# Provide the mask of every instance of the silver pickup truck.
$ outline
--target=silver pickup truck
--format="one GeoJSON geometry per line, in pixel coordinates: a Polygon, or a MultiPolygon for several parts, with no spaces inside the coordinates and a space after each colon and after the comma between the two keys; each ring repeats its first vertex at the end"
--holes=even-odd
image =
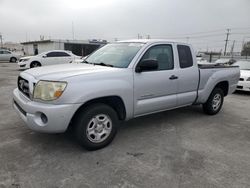
{"type": "Polygon", "coordinates": [[[234,66],[210,65],[197,65],[196,59],[192,47],[188,44],[168,41],[166,40],[128,40],[105,45],[86,58],[82,63],[74,63],[66,65],[59,65],[36,68],[21,72],[17,82],[18,86],[13,92],[13,105],[17,112],[26,123],[30,129],[41,132],[54,133],[65,132],[69,127],[73,128],[77,140],[87,149],[92,150],[102,148],[111,142],[116,134],[119,122],[140,116],[191,105],[198,104],[202,104],[204,112],[210,115],[213,115],[219,112],[222,106],[224,97],[235,91],[240,76],[240,72],[239,68],[234,66]]]}

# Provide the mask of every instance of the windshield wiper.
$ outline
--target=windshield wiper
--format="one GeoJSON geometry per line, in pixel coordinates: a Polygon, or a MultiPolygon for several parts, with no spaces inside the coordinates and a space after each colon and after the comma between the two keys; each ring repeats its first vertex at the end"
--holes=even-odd
{"type": "Polygon", "coordinates": [[[93,63],[94,65],[98,65],[110,67],[115,67],[113,65],[109,64],[107,64],[102,62],[100,63],[93,63]]]}
{"type": "Polygon", "coordinates": [[[82,63],[91,64],[91,63],[86,60],[83,60],[82,63]]]}

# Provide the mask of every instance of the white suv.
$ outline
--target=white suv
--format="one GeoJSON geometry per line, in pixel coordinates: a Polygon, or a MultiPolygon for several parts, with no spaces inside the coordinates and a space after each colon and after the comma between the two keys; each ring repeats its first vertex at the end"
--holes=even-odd
{"type": "Polygon", "coordinates": [[[80,59],[80,56],[78,56],[74,55],[71,51],[57,50],[52,50],[54,51],[50,51],[44,52],[35,56],[29,56],[21,58],[20,59],[18,63],[18,64],[20,67],[21,68],[31,68],[43,66],[61,64],[65,64],[70,63],[76,59],[80,59]]]}
{"type": "Polygon", "coordinates": [[[11,51],[3,49],[0,49],[0,61],[4,61],[15,62],[19,59],[20,56],[11,52],[11,51]]]}

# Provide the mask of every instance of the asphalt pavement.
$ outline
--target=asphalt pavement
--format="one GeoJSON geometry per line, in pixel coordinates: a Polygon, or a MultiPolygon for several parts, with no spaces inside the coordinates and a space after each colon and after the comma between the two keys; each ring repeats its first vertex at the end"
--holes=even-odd
{"type": "Polygon", "coordinates": [[[79,146],[71,134],[43,134],[30,131],[12,108],[12,91],[16,86],[17,77],[20,72],[16,63],[0,63],[0,187],[47,188],[61,187],[65,188],[74,187],[89,187],[134,188],[138,187],[149,188],[167,187],[174,188],[208,188],[212,187],[225,188],[233,187],[242,188],[250,187],[250,93],[238,92],[225,98],[223,109],[220,113],[214,116],[204,115],[201,106],[193,106],[161,113],[139,118],[123,123],[114,141],[107,147],[97,151],[87,151],[79,146]]]}

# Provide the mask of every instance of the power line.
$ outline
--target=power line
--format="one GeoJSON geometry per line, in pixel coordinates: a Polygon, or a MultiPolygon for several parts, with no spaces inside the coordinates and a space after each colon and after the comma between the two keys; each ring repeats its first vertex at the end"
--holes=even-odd
{"type": "Polygon", "coordinates": [[[230,29],[234,30],[249,30],[250,28],[250,27],[235,27],[230,29]]]}
{"type": "Polygon", "coordinates": [[[213,30],[200,32],[188,33],[181,34],[175,35],[177,34],[173,35],[175,34],[168,34],[167,36],[173,37],[177,36],[178,38],[179,36],[186,37],[192,35],[208,34],[210,33],[221,32],[225,30],[223,29],[219,29],[217,30],[213,30]]]}
{"type": "Polygon", "coordinates": [[[214,34],[208,35],[194,36],[187,36],[183,37],[185,36],[181,37],[169,37],[168,35],[166,36],[155,36],[151,38],[159,38],[174,39],[183,39],[184,40],[188,38],[190,39],[203,38],[215,37],[219,36],[223,36],[224,34],[225,33],[222,33],[218,34],[214,34]]]}
{"type": "Polygon", "coordinates": [[[230,34],[237,35],[246,35],[250,34],[250,32],[246,32],[248,33],[232,33],[230,34]]]}

